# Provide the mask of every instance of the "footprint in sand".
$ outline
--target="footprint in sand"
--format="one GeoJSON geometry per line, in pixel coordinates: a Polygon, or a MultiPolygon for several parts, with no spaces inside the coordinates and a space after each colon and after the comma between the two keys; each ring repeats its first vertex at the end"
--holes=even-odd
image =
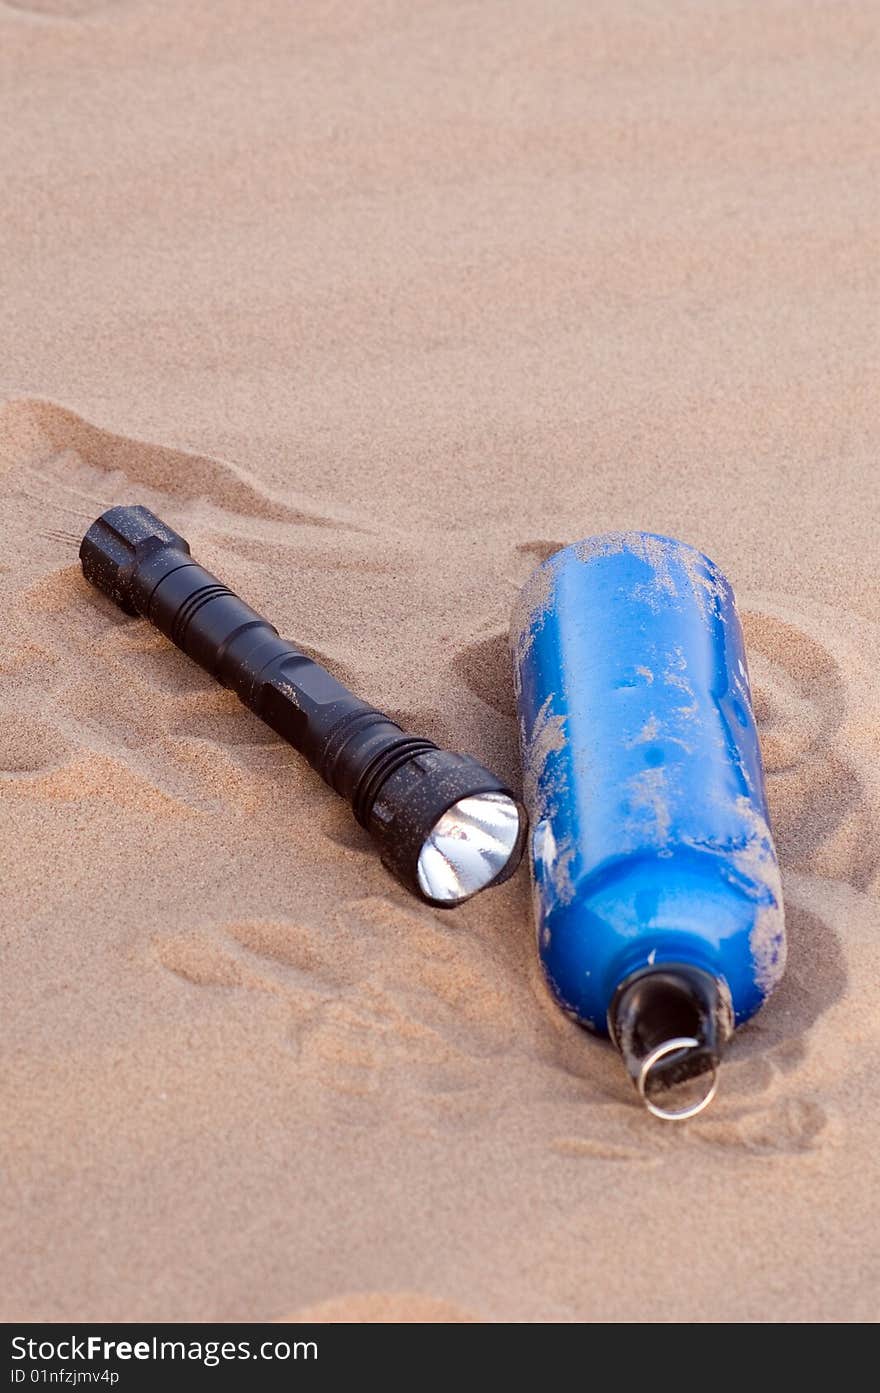
{"type": "Polygon", "coordinates": [[[828,1138],[829,1116],[821,1104],[804,1098],[779,1096],[767,1107],[750,1109],[747,1113],[707,1118],[699,1128],[700,1140],[711,1146],[759,1157],[789,1156],[813,1151],[828,1138]]]}
{"type": "Polygon", "coordinates": [[[163,966],[193,985],[223,987],[238,986],[284,996],[293,1004],[313,1003],[323,994],[336,992],[348,982],[351,974],[333,964],[320,948],[318,931],[292,922],[255,920],[225,925],[218,929],[196,928],[190,931],[159,935],[153,941],[153,952],[163,966]]]}
{"type": "Polygon", "coordinates": [[[863,888],[873,881],[880,863],[880,833],[858,771],[847,756],[841,731],[848,699],[845,678],[831,652],[792,623],[767,613],[746,610],[742,615],[774,833],[783,866],[830,875],[863,888]]]}
{"type": "Polygon", "coordinates": [[[163,934],[153,940],[152,951],[157,961],[192,989],[239,989],[264,993],[286,1005],[288,1039],[296,1057],[298,1074],[321,1092],[360,1102],[359,1119],[379,1121],[391,1096],[425,1108],[454,1127],[469,1126],[486,1117],[485,1058],[506,1053],[516,1042],[515,1020],[503,985],[495,986],[488,950],[430,912],[413,911],[379,895],[347,902],[331,922],[316,927],[285,921],[248,921],[163,934]]]}

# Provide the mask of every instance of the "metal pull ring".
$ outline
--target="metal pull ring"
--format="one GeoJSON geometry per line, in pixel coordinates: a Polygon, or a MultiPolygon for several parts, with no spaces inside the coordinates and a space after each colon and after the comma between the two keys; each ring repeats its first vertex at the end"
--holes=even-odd
{"type": "Polygon", "coordinates": [[[683,1121],[699,1114],[714,1098],[718,1085],[718,1070],[714,1067],[703,1076],[710,1082],[705,1094],[692,1103],[678,1110],[662,1108],[648,1096],[649,1079],[652,1071],[661,1060],[671,1054],[684,1050],[700,1047],[700,1042],[695,1037],[677,1037],[662,1043],[649,1053],[642,1062],[636,1082],[638,1092],[647,1109],[655,1116],[664,1120],[683,1121]]]}

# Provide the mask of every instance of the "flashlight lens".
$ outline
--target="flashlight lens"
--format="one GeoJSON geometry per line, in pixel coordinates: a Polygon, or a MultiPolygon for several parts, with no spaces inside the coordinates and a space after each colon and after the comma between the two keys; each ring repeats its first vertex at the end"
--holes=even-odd
{"type": "Polygon", "coordinates": [[[466,797],[458,801],[441,816],[423,845],[418,862],[418,885],[426,898],[448,904],[462,901],[491,884],[500,876],[521,840],[522,815],[516,802],[505,794],[490,792],[466,797]]]}

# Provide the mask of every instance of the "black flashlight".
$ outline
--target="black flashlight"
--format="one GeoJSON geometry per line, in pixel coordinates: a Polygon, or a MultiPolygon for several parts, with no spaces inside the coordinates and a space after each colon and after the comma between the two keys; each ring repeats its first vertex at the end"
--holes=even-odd
{"type": "Polygon", "coordinates": [[[512,791],[471,756],[440,750],[432,741],[407,734],[394,721],[348,691],[330,672],[283,639],[272,626],[193,559],[187,542],[142,505],[108,509],[85,533],[79,552],[85,577],[127,612],[147,618],[303,755],[331,788],[350,801],[355,816],[379,844],[384,865],[409,889],[434,906],[453,907],[483,889],[508,879],[519,863],[527,829],[524,809],[512,791]]]}

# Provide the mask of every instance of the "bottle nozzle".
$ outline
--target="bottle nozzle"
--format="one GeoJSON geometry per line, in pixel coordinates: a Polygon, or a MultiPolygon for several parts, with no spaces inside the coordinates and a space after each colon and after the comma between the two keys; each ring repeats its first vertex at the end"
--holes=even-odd
{"type": "Polygon", "coordinates": [[[702,1111],[716,1094],[721,1053],[732,1031],[732,1013],[726,984],[705,971],[688,964],[672,963],[640,970],[623,981],[617,989],[609,1011],[609,1029],[646,1109],[661,1119],[683,1121],[702,1111]]]}

